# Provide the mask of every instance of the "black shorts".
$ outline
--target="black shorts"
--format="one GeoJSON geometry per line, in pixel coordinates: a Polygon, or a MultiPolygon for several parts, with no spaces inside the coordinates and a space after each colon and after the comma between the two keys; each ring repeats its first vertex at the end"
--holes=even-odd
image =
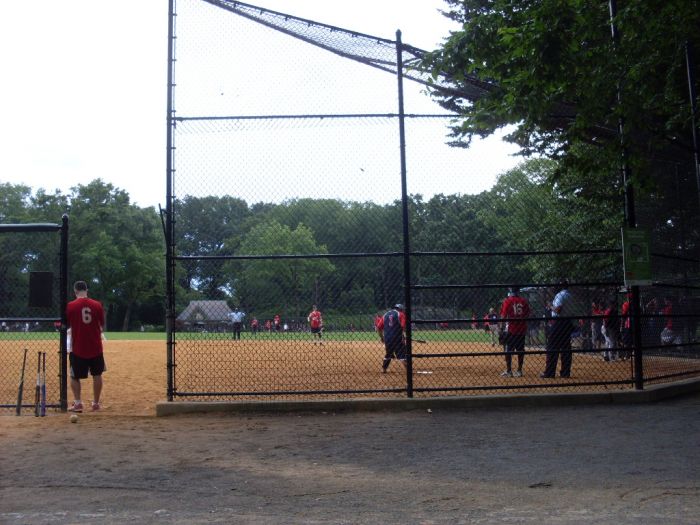
{"type": "Polygon", "coordinates": [[[70,367],[70,376],[74,379],[84,379],[88,377],[88,372],[93,376],[99,376],[106,370],[106,366],[103,354],[100,355],[94,358],[87,359],[76,356],[72,351],[69,355],[70,367]]]}
{"type": "Polygon", "coordinates": [[[506,347],[506,352],[525,352],[525,334],[513,334],[509,333],[508,335],[506,347]]]}
{"type": "Polygon", "coordinates": [[[310,328],[311,333],[315,334],[317,333],[321,333],[322,330],[321,327],[315,327],[317,328],[311,327],[313,328],[310,328]]]}
{"type": "Polygon", "coordinates": [[[406,360],[407,353],[406,351],[406,347],[402,339],[397,341],[393,341],[385,342],[385,350],[386,348],[385,358],[395,358],[399,360],[406,360]]]}

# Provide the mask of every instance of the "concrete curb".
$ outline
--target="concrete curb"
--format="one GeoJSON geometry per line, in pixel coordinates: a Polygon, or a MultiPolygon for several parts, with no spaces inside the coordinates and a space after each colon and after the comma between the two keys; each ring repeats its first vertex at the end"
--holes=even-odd
{"type": "Polygon", "coordinates": [[[168,416],[199,413],[234,413],[238,414],[261,413],[326,412],[366,412],[388,410],[392,411],[407,410],[487,408],[523,406],[528,407],[576,406],[583,405],[651,403],[683,395],[700,392],[700,377],[689,380],[649,386],[644,390],[619,390],[603,392],[577,393],[490,395],[427,398],[362,398],[337,400],[281,401],[235,401],[205,402],[190,401],[158,402],[156,406],[156,416],[168,416]]]}

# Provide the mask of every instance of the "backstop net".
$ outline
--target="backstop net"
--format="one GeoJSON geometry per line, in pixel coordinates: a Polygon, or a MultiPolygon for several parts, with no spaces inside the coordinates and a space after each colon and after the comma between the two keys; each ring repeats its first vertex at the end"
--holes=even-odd
{"type": "MultiPolygon", "coordinates": [[[[695,327],[686,326],[667,345],[656,326],[676,315],[689,321],[697,318],[697,264],[696,231],[687,233],[686,244],[665,261],[672,265],[662,278],[676,310],[646,310],[650,367],[644,373],[642,360],[634,360],[621,309],[626,300],[620,234],[623,204],[619,191],[594,206],[546,182],[552,164],[540,159],[517,164],[502,151],[489,153],[488,142],[473,150],[449,146],[448,125],[455,120],[427,96],[426,89],[452,89],[445,78],[431,79],[418,67],[424,52],[397,39],[385,39],[228,0],[178,0],[172,3],[170,54],[166,236],[168,240],[168,398],[229,399],[249,398],[438,395],[470,392],[629,387],[648,377],[684,377],[698,373],[695,327]],[[552,305],[563,279],[569,280],[569,346],[562,353],[573,358],[573,370],[562,378],[539,378],[546,369],[552,305]],[[405,355],[382,345],[375,324],[399,302],[407,318],[405,355]],[[503,305],[514,287],[528,308],[515,320],[503,305]],[[600,332],[608,308],[613,316],[608,342],[600,332]],[[511,341],[501,331],[519,336],[511,341]]],[[[474,80],[457,95],[472,100],[491,87],[474,80]]],[[[659,225],[658,197],[651,198],[648,219],[652,229],[659,225]]],[[[643,301],[666,299],[661,288],[648,287],[643,301]]],[[[689,208],[682,224],[697,216],[697,202],[689,208]]]]}

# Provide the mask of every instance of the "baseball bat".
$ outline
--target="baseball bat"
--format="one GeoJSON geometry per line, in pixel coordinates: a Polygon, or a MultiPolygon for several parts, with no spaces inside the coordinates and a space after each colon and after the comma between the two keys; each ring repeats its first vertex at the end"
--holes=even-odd
{"type": "Polygon", "coordinates": [[[25,371],[27,353],[27,349],[25,347],[24,352],[23,361],[21,375],[18,390],[16,409],[16,416],[20,416],[21,414],[22,403],[24,383],[25,371]]]}
{"type": "Polygon", "coordinates": [[[46,416],[46,356],[46,352],[42,352],[42,366],[41,389],[41,397],[40,416],[42,417],[46,416]]]}
{"type": "Polygon", "coordinates": [[[427,344],[428,341],[423,339],[417,339],[413,338],[412,341],[415,342],[423,344],[427,344]]]}
{"type": "Polygon", "coordinates": [[[39,417],[40,413],[40,393],[41,387],[40,383],[41,375],[41,353],[39,350],[37,361],[37,371],[35,391],[35,401],[34,405],[35,413],[35,417],[39,417]]]}

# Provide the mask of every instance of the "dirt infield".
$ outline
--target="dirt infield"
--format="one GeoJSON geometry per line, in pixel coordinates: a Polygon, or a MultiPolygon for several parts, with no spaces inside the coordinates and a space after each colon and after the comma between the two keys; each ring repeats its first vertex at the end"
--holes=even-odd
{"type": "MultiPolygon", "coordinates": [[[[397,362],[392,363],[387,374],[380,373],[384,347],[375,341],[326,341],[323,347],[304,340],[252,340],[234,341],[222,338],[202,341],[179,341],[176,347],[175,385],[178,393],[213,393],[321,391],[355,390],[356,394],[329,394],[325,397],[404,397],[406,381],[404,368],[397,362]]],[[[499,348],[486,343],[431,342],[416,345],[414,351],[426,356],[414,359],[413,385],[416,397],[426,396],[483,393],[485,388],[495,388],[503,392],[528,392],[602,390],[603,386],[578,387],[576,383],[630,381],[632,374],[631,361],[603,362],[599,355],[574,355],[573,378],[550,380],[538,378],[544,367],[544,355],[526,355],[523,377],[500,377],[505,367],[503,355],[493,355],[499,348]],[[460,352],[481,353],[477,356],[430,358],[435,354],[452,354],[460,352]],[[450,390],[469,385],[473,390],[450,390]]],[[[155,404],[167,398],[165,342],[109,340],[105,344],[105,357],[108,367],[102,399],[106,412],[116,415],[153,416],[155,404]]],[[[24,402],[30,402],[34,377],[32,362],[42,341],[16,341],[16,351],[4,351],[7,369],[20,371],[22,347],[29,347],[29,359],[24,402]]],[[[272,396],[259,395],[176,397],[183,400],[324,398],[320,394],[303,396],[284,394],[272,396]]],[[[49,398],[58,400],[58,361],[55,351],[49,354],[47,375],[49,398]]],[[[16,382],[4,383],[2,398],[10,401],[16,398],[16,382]]],[[[84,398],[91,399],[90,379],[84,385],[84,398]]],[[[630,385],[618,384],[609,388],[626,388],[630,385]]]]}

